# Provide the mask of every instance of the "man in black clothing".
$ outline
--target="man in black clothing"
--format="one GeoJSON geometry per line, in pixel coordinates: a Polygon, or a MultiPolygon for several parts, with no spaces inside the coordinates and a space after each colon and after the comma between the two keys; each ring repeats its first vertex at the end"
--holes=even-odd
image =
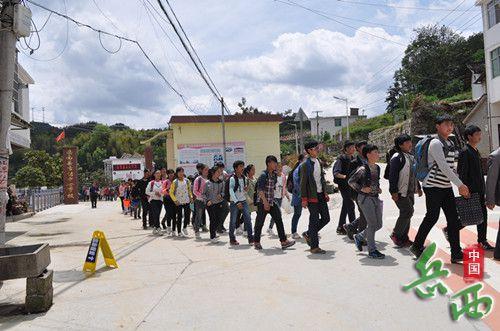
{"type": "Polygon", "coordinates": [[[146,190],[147,186],[150,181],[150,173],[148,169],[145,169],[143,178],[137,182],[137,187],[139,188],[142,208],[142,213],[143,229],[148,229],[148,224],[149,204],[149,200],[147,195],[146,194],[146,190]]]}
{"type": "Polygon", "coordinates": [[[337,228],[337,234],[342,235],[348,234],[344,228],[344,224],[346,224],[346,217],[350,218],[348,223],[352,223],[355,219],[355,206],[351,196],[351,190],[347,182],[351,170],[351,164],[355,150],[355,144],[349,141],[345,141],[343,149],[343,152],[337,159],[334,165],[333,170],[334,182],[338,185],[343,201],[337,228]]]}
{"type": "MultiPolygon", "coordinates": [[[[477,148],[482,138],[482,133],[480,128],[474,125],[470,125],[465,128],[464,135],[467,142],[465,147],[460,151],[458,159],[458,166],[457,171],[460,179],[469,189],[470,193],[479,193],[483,216],[483,222],[477,225],[478,238],[477,239],[479,245],[481,245],[484,250],[494,250],[494,247],[489,244],[487,240],[487,212],[485,200],[485,184],[483,170],[481,164],[481,156],[477,148]]],[[[447,237],[447,227],[443,229],[443,231],[447,237]]]]}

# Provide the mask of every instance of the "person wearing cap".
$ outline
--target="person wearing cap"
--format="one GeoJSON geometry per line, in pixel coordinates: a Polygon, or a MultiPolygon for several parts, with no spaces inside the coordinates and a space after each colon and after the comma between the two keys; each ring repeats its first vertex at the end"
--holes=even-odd
{"type": "Polygon", "coordinates": [[[322,165],[318,158],[319,153],[318,142],[313,141],[305,144],[305,150],[309,156],[300,168],[300,186],[302,205],[303,208],[308,208],[310,213],[308,230],[302,234],[311,249],[310,252],[314,254],[325,254],[326,252],[319,247],[319,241],[318,234],[320,230],[330,222],[330,216],[327,204],[329,197],[326,190],[326,182],[322,165]]]}
{"type": "Polygon", "coordinates": [[[457,157],[457,152],[453,143],[449,138],[454,129],[453,119],[448,115],[441,115],[436,118],[436,128],[438,137],[431,140],[428,149],[428,166],[430,170],[422,183],[426,199],[426,214],[419,228],[413,244],[409,249],[418,259],[424,250],[424,243],[429,233],[437,222],[439,217],[440,211],[442,208],[446,218],[449,240],[451,248],[451,263],[457,263],[463,260],[463,255],[460,243],[460,238],[459,229],[460,227],[452,183],[458,187],[459,194],[467,198],[470,196],[469,189],[460,179],[455,169],[455,161],[457,157]]]}
{"type": "Polygon", "coordinates": [[[346,236],[347,232],[344,228],[345,223],[346,225],[346,217],[349,217],[349,223],[353,223],[356,218],[355,211],[355,206],[351,196],[351,191],[347,181],[348,181],[348,177],[351,172],[351,163],[354,158],[355,146],[354,142],[346,141],[343,148],[343,153],[339,156],[334,164],[333,170],[334,182],[337,184],[342,197],[342,205],[337,228],[337,234],[346,236]]]}
{"type": "Polygon", "coordinates": [[[411,137],[407,134],[402,134],[394,139],[396,153],[394,153],[389,162],[389,191],[395,203],[399,210],[399,215],[392,233],[390,237],[396,246],[401,247],[409,247],[413,243],[408,236],[411,219],[414,213],[414,209],[415,193],[422,197],[422,192],[414,170],[415,160],[414,156],[410,154],[413,146],[411,137]]]}

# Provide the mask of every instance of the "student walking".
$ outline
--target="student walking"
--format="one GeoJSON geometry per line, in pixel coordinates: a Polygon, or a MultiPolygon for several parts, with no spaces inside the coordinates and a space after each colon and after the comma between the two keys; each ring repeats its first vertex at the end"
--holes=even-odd
{"type": "Polygon", "coordinates": [[[99,188],[97,182],[93,182],[92,186],[90,188],[90,193],[91,207],[92,209],[97,208],[97,201],[99,193],[99,188]]]}
{"type": "MultiPolygon", "coordinates": [[[[494,152],[490,154],[488,161],[488,170],[486,184],[486,204],[488,209],[493,210],[495,206],[500,206],[500,148],[497,148],[494,152]]],[[[500,228],[497,233],[496,243],[494,253],[494,259],[500,260],[500,228]]],[[[500,219],[499,222],[500,225],[500,219]]]]}
{"type": "MultiPolygon", "coordinates": [[[[436,117],[436,126],[438,137],[428,140],[427,157],[427,162],[424,169],[427,173],[422,185],[426,198],[426,214],[419,228],[413,244],[409,250],[418,258],[423,253],[425,239],[438,220],[440,211],[442,208],[446,217],[449,240],[451,248],[451,262],[456,263],[463,260],[463,254],[460,246],[459,223],[452,183],[458,186],[459,194],[465,197],[469,197],[470,193],[468,188],[460,179],[455,172],[455,160],[457,155],[455,149],[454,144],[448,139],[454,128],[453,119],[448,115],[444,115],[436,117]]],[[[419,159],[418,152],[419,145],[417,143],[417,179],[421,170],[422,159],[419,159]]]]}
{"type": "Polygon", "coordinates": [[[206,208],[203,192],[208,179],[208,173],[209,169],[207,165],[201,164],[199,168],[200,175],[194,180],[193,193],[195,197],[194,206],[195,214],[193,227],[197,238],[200,236],[199,232],[203,225],[203,220],[205,216],[206,208]]]}
{"type": "Polygon", "coordinates": [[[162,207],[163,194],[163,182],[161,179],[161,170],[154,171],[154,178],[148,185],[146,189],[146,193],[149,197],[150,201],[150,221],[153,228],[153,235],[157,235],[159,236],[163,235],[160,228],[160,215],[162,207]]]}
{"type": "Polygon", "coordinates": [[[408,236],[411,219],[414,213],[415,192],[419,197],[423,194],[419,183],[416,178],[414,169],[415,161],[414,156],[410,154],[413,147],[411,137],[405,133],[395,138],[395,147],[396,153],[393,154],[387,167],[389,167],[389,191],[399,210],[399,216],[397,220],[393,231],[390,237],[394,244],[399,247],[410,247],[413,243],[408,236]]]}
{"type": "MultiPolygon", "coordinates": [[[[226,219],[230,212],[229,203],[226,196],[223,202],[222,207],[223,205],[223,213],[222,222],[221,222],[217,231],[221,234],[226,232],[227,230],[224,226],[225,219],[226,219]]],[[[221,170],[220,173],[220,180],[224,182],[224,185],[226,185],[226,180],[228,180],[229,176],[225,169],[225,165],[223,162],[219,162],[215,165],[221,170]]]]}
{"type": "Polygon", "coordinates": [[[209,180],[206,184],[203,191],[203,197],[206,202],[207,210],[210,220],[209,228],[211,243],[214,244],[219,242],[219,237],[217,234],[217,230],[219,225],[222,221],[223,214],[224,212],[223,208],[224,196],[224,182],[220,180],[221,169],[218,167],[214,167],[209,170],[208,176],[209,180]]]}
{"type": "Polygon", "coordinates": [[[167,178],[164,182],[164,192],[165,192],[163,200],[163,205],[165,210],[165,214],[162,220],[162,227],[166,232],[168,236],[175,232],[176,218],[176,206],[171,198],[169,193],[171,185],[175,179],[175,171],[171,169],[167,169],[167,178]]]}
{"type": "Polygon", "coordinates": [[[230,220],[229,231],[230,245],[239,245],[239,243],[236,239],[235,234],[236,223],[238,215],[241,211],[247,233],[249,244],[253,245],[254,242],[253,237],[250,212],[246,197],[245,191],[248,190],[246,180],[243,174],[244,168],[244,161],[235,161],[233,165],[234,173],[230,178],[228,187],[230,200],[230,220]]]}
{"type": "MultiPolygon", "coordinates": [[[[258,210],[255,204],[254,198],[255,192],[255,188],[257,180],[255,177],[256,170],[254,165],[251,164],[246,166],[243,174],[246,179],[247,183],[247,189],[245,192],[246,200],[250,211],[250,215],[258,210]]],[[[247,233],[244,224],[243,215],[240,210],[238,217],[236,225],[237,229],[236,231],[236,235],[242,235],[247,238],[247,233]]]]}
{"type": "Polygon", "coordinates": [[[178,236],[187,236],[188,234],[187,227],[189,223],[190,215],[190,204],[193,200],[191,185],[190,181],[185,177],[184,170],[181,166],[176,169],[176,178],[172,183],[169,191],[171,199],[175,203],[176,207],[176,214],[177,216],[176,225],[178,233],[178,236]],[[181,229],[183,216],[184,216],[184,225],[181,233],[181,229]]]}
{"type": "MultiPolygon", "coordinates": [[[[354,235],[362,231],[366,228],[366,219],[362,211],[357,202],[357,192],[350,188],[351,197],[357,207],[359,213],[359,217],[355,219],[352,223],[347,223],[343,226],[349,239],[354,241],[354,235]]],[[[354,173],[358,168],[364,165],[367,161],[363,158],[362,149],[367,145],[367,141],[358,141],[355,146],[356,151],[356,155],[352,161],[350,167],[350,175],[354,173]]],[[[366,245],[366,242],[363,244],[366,245]]]]}
{"type": "MultiPolygon", "coordinates": [[[[281,163],[278,163],[276,172],[277,176],[277,181],[274,194],[276,205],[281,209],[283,198],[287,198],[290,202],[290,196],[287,190],[286,191],[286,186],[287,178],[285,174],[283,174],[283,167],[281,163]]],[[[269,236],[275,236],[273,229],[274,223],[275,223],[273,219],[271,219],[269,227],[267,232],[269,236]]]]}
{"type": "MultiPolygon", "coordinates": [[[[485,250],[494,250],[494,247],[489,244],[487,238],[487,227],[488,219],[485,198],[485,185],[484,176],[481,163],[481,156],[477,148],[482,138],[482,133],[480,128],[474,125],[466,126],[464,133],[464,137],[467,141],[466,145],[460,152],[458,158],[457,172],[460,179],[469,189],[470,193],[478,193],[480,198],[480,203],[482,208],[483,218],[483,222],[477,225],[477,230],[478,234],[477,241],[480,246],[485,250]]],[[[443,230],[447,238],[447,228],[445,227],[443,230]]],[[[464,228],[460,225],[460,229],[464,228]]]]}
{"type": "Polygon", "coordinates": [[[382,212],[383,204],[378,195],[382,192],[380,188],[380,168],[376,163],[379,159],[379,152],[377,146],[367,144],[363,149],[363,157],[367,160],[366,164],[356,170],[356,171],[349,179],[348,183],[358,194],[357,198],[359,206],[365,215],[367,223],[367,228],[353,237],[358,251],[362,251],[363,241],[367,241],[369,256],[370,258],[379,259],[385,258],[385,255],[378,251],[375,242],[375,233],[382,228],[382,212]]]}
{"type": "MultiPolygon", "coordinates": [[[[302,203],[300,187],[300,168],[305,159],[304,154],[300,154],[298,157],[298,160],[290,172],[289,176],[292,176],[291,182],[292,184],[291,190],[292,196],[291,205],[293,208],[293,215],[291,223],[291,233],[293,239],[301,239],[300,235],[297,231],[298,223],[302,214],[302,203]]],[[[287,181],[287,186],[290,181],[290,177],[287,181]]],[[[289,190],[288,186],[286,190],[289,190]]]]}
{"type": "Polygon", "coordinates": [[[278,206],[275,204],[274,197],[275,188],[277,180],[276,174],[276,170],[278,162],[275,156],[270,155],[266,157],[265,164],[266,162],[266,169],[260,176],[257,182],[256,187],[258,199],[257,214],[254,233],[254,248],[261,251],[262,247],[260,241],[262,228],[264,224],[266,215],[270,214],[275,221],[282,249],[288,248],[294,245],[295,241],[287,240],[282,220],[281,212],[278,206]]]}
{"type": "Polygon", "coordinates": [[[142,211],[142,219],[143,229],[148,229],[148,223],[151,228],[151,224],[150,220],[148,221],[149,212],[150,210],[149,197],[146,193],[146,191],[147,187],[150,182],[151,178],[150,179],[151,175],[148,169],[145,169],[144,172],[143,178],[138,181],[137,186],[140,192],[140,196],[142,211]]]}
{"type": "Polygon", "coordinates": [[[355,150],[355,144],[350,141],[346,141],[343,148],[343,152],[337,159],[334,165],[333,170],[334,182],[337,184],[342,197],[342,207],[336,232],[340,235],[346,235],[347,231],[343,228],[346,223],[346,217],[349,217],[349,223],[353,223],[356,219],[355,212],[355,206],[351,194],[351,190],[348,184],[348,177],[351,172],[351,164],[355,150]]]}
{"type": "Polygon", "coordinates": [[[138,219],[140,208],[140,199],[141,201],[140,193],[140,189],[138,185],[139,181],[138,180],[134,180],[132,186],[130,197],[131,197],[131,216],[135,217],[134,218],[134,219],[138,219]]]}
{"type": "Polygon", "coordinates": [[[329,197],[326,191],[326,182],[323,168],[318,158],[319,152],[318,143],[314,141],[306,144],[305,149],[309,157],[304,162],[300,169],[300,182],[301,204],[303,208],[308,208],[310,213],[308,230],[302,234],[302,235],[310,247],[310,252],[314,254],[324,254],[327,252],[319,247],[319,239],[318,234],[330,221],[330,216],[327,204],[329,197]]]}

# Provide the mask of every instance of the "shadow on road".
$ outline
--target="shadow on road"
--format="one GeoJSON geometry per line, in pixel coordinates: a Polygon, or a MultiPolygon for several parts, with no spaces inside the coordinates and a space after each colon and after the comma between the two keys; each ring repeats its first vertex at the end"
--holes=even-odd
{"type": "Polygon", "coordinates": [[[369,257],[367,253],[361,253],[357,255],[360,256],[365,256],[358,261],[360,261],[362,265],[372,266],[389,267],[393,267],[399,265],[394,257],[386,255],[384,259],[373,259],[369,257]]]}
{"type": "MultiPolygon", "coordinates": [[[[312,260],[331,260],[334,258],[336,251],[330,250],[326,250],[326,253],[324,254],[310,254],[306,257],[312,260]]],[[[308,252],[308,250],[305,251],[308,252]]]]}

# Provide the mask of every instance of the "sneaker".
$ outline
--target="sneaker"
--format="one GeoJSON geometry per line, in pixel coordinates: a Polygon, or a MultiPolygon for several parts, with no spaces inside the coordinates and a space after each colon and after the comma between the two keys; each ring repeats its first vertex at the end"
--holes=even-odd
{"type": "Polygon", "coordinates": [[[410,251],[417,259],[420,258],[420,257],[424,250],[424,247],[416,247],[415,244],[412,244],[409,249],[410,251]]]}
{"type": "Polygon", "coordinates": [[[173,237],[176,237],[176,232],[174,231],[172,231],[170,235],[173,237]]]}
{"type": "Polygon", "coordinates": [[[152,234],[155,235],[157,234],[157,230],[155,227],[152,231],[152,234]]]}
{"type": "Polygon", "coordinates": [[[360,251],[364,250],[363,249],[362,246],[363,248],[362,242],[362,238],[361,238],[357,235],[356,234],[353,238],[355,243],[356,248],[360,251]]]}
{"type": "Polygon", "coordinates": [[[171,235],[172,231],[172,230],[171,226],[167,226],[166,231],[166,233],[167,235],[171,235]]]}
{"type": "Polygon", "coordinates": [[[177,237],[185,237],[185,236],[182,232],[178,232],[177,235],[177,237]]]}
{"type": "Polygon", "coordinates": [[[354,240],[354,236],[356,233],[354,229],[349,225],[348,224],[344,224],[343,227],[347,235],[347,236],[350,240],[354,240]]]}
{"type": "Polygon", "coordinates": [[[463,254],[464,253],[460,252],[457,254],[452,254],[451,257],[451,262],[452,264],[456,264],[463,261],[463,254]]]}
{"type": "Polygon", "coordinates": [[[318,247],[316,248],[314,248],[309,251],[313,254],[325,254],[326,252],[326,251],[318,247]]]}
{"type": "Polygon", "coordinates": [[[242,227],[241,226],[237,228],[236,231],[236,235],[243,235],[244,232],[242,227]]]}
{"type": "Polygon", "coordinates": [[[155,229],[157,230],[157,235],[159,236],[163,236],[163,233],[160,228],[155,229]]]}
{"type": "Polygon", "coordinates": [[[304,232],[303,231],[302,236],[306,241],[306,242],[309,246],[311,245],[310,242],[310,238],[308,234],[306,233],[308,232],[304,232]]]}
{"type": "Polygon", "coordinates": [[[375,250],[370,252],[369,253],[368,257],[375,259],[384,259],[385,257],[386,256],[377,250],[375,250]]]}
{"type": "Polygon", "coordinates": [[[188,232],[187,228],[184,228],[182,231],[182,232],[184,236],[188,236],[188,232]]]}
{"type": "Polygon", "coordinates": [[[148,230],[148,227],[145,225],[143,225],[143,230],[148,230]]]}
{"type": "Polygon", "coordinates": [[[301,239],[302,237],[296,232],[291,235],[292,239],[301,239]]]}
{"type": "Polygon", "coordinates": [[[268,228],[267,230],[267,234],[270,236],[275,236],[275,234],[272,228],[268,228]]]}
{"type": "Polygon", "coordinates": [[[245,230],[242,235],[243,235],[244,238],[248,238],[248,234],[245,230]]]}
{"type": "Polygon", "coordinates": [[[281,246],[283,250],[293,246],[296,242],[293,240],[287,240],[283,242],[282,241],[281,246]]]}
{"type": "Polygon", "coordinates": [[[231,246],[235,246],[239,245],[239,242],[235,240],[230,240],[230,244],[231,246]]]}
{"type": "Polygon", "coordinates": [[[443,233],[447,241],[449,241],[448,230],[447,232],[447,227],[444,227],[442,230],[443,233]]]}
{"type": "Polygon", "coordinates": [[[248,241],[249,246],[250,245],[254,245],[254,243],[255,243],[253,239],[249,240],[248,241]]]}
{"type": "Polygon", "coordinates": [[[339,235],[347,235],[347,231],[342,227],[343,228],[337,228],[336,232],[338,236],[339,235]]]}
{"type": "Polygon", "coordinates": [[[402,247],[403,245],[403,244],[398,238],[394,232],[390,235],[390,238],[393,242],[396,247],[402,247]]]}
{"type": "Polygon", "coordinates": [[[214,238],[210,240],[211,244],[216,244],[220,242],[220,239],[217,237],[214,238]]]}
{"type": "Polygon", "coordinates": [[[201,229],[202,231],[202,232],[206,233],[210,231],[209,230],[204,224],[201,229]]]}
{"type": "Polygon", "coordinates": [[[491,246],[493,245],[490,245],[488,241],[483,241],[485,242],[478,243],[479,246],[483,248],[483,250],[487,251],[491,251],[495,250],[495,247],[491,246]]]}
{"type": "Polygon", "coordinates": [[[201,234],[198,232],[195,233],[195,238],[198,239],[200,239],[201,238],[201,234]]]}
{"type": "Polygon", "coordinates": [[[406,248],[411,246],[413,245],[413,241],[411,241],[408,237],[402,245],[402,247],[406,248]]]}
{"type": "Polygon", "coordinates": [[[263,249],[260,243],[258,242],[254,242],[254,248],[257,250],[261,250],[263,249]]]}

